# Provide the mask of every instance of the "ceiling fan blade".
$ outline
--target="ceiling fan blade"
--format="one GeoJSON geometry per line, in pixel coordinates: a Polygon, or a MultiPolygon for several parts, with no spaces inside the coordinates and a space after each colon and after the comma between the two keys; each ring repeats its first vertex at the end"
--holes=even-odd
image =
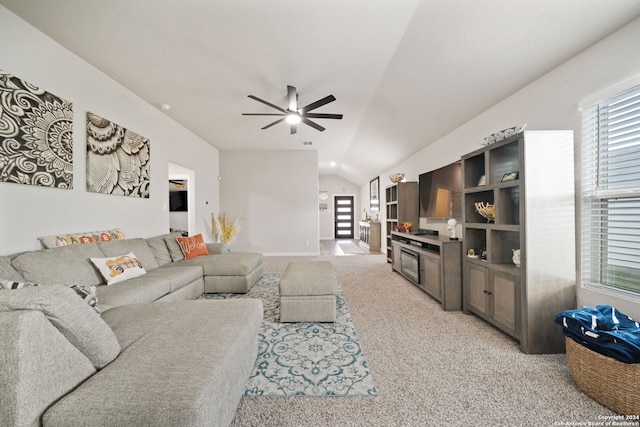
{"type": "Polygon", "coordinates": [[[284,109],[269,102],[256,97],[252,95],[248,95],[248,97],[262,103],[280,111],[284,113],[286,113],[288,112],[284,109]]]}
{"type": "Polygon", "coordinates": [[[297,95],[296,88],[288,85],[287,87],[288,105],[288,110],[297,112],[297,95]]]}
{"type": "Polygon", "coordinates": [[[344,115],[340,114],[336,114],[318,113],[309,113],[305,114],[305,117],[311,118],[332,119],[342,119],[344,115]]]}
{"type": "Polygon", "coordinates": [[[312,127],[321,132],[325,130],[325,128],[310,120],[304,117],[302,117],[302,122],[312,127]]]}
{"type": "Polygon", "coordinates": [[[285,120],[286,118],[287,117],[282,117],[282,118],[275,121],[261,128],[263,130],[271,127],[285,120]]]}
{"type": "Polygon", "coordinates": [[[300,109],[302,114],[320,107],[336,100],[336,98],[332,95],[330,95],[326,97],[312,103],[300,109]]]}
{"type": "Polygon", "coordinates": [[[285,116],[285,114],[279,113],[242,113],[242,115],[249,116],[285,116]]]}

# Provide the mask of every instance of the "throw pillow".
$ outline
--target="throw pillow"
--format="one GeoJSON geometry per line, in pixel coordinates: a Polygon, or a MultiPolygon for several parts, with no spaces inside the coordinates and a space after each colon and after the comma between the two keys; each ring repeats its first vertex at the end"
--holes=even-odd
{"type": "Polygon", "coordinates": [[[47,249],[75,244],[81,244],[102,241],[120,240],[125,239],[124,234],[118,229],[113,229],[109,230],[95,231],[88,232],[66,233],[58,235],[45,236],[37,237],[43,248],[47,249]]]}
{"type": "Polygon", "coordinates": [[[37,284],[29,283],[25,283],[17,281],[12,281],[8,280],[0,279],[0,289],[9,290],[18,289],[26,287],[34,286],[38,286],[37,284]]]}
{"type": "Polygon", "coordinates": [[[48,319],[67,339],[71,343],[89,359],[96,368],[100,369],[116,358],[121,349],[115,334],[102,318],[86,304],[79,300],[73,290],[63,285],[46,285],[44,286],[27,286],[11,291],[0,292],[0,311],[33,310],[41,311],[48,319]]]}
{"type": "Polygon", "coordinates": [[[177,241],[186,259],[191,259],[199,256],[206,255],[210,254],[203,239],[202,234],[199,234],[192,237],[177,237],[177,241]]]}
{"type": "Polygon", "coordinates": [[[185,259],[181,247],[177,241],[177,237],[182,237],[180,233],[176,232],[173,232],[163,236],[171,257],[172,261],[175,262],[180,261],[185,259]]]}
{"type": "MultiPolygon", "coordinates": [[[[97,291],[97,286],[82,286],[74,285],[69,287],[91,307],[100,314],[100,310],[98,306],[97,291]]],[[[11,290],[25,288],[27,287],[40,286],[39,284],[29,283],[0,279],[0,290],[11,290]]]]}
{"type": "Polygon", "coordinates": [[[138,259],[132,251],[122,256],[103,258],[90,258],[91,261],[100,273],[108,285],[116,283],[146,274],[146,272],[138,259]]]}

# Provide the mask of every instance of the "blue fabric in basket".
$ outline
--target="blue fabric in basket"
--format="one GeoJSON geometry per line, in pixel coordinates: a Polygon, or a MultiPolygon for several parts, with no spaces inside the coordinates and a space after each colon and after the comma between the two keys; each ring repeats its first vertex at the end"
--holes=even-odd
{"type": "Polygon", "coordinates": [[[588,307],[572,310],[566,310],[555,315],[555,322],[563,328],[564,334],[590,349],[604,355],[625,363],[640,363],[640,323],[609,305],[599,305],[595,307],[588,307]]]}

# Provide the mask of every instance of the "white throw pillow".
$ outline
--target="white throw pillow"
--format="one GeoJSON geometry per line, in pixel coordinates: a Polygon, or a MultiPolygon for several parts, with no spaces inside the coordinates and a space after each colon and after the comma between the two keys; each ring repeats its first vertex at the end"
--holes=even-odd
{"type": "Polygon", "coordinates": [[[140,275],[147,274],[139,260],[132,251],[122,256],[103,258],[90,258],[92,262],[98,270],[108,285],[140,276],[140,275]]]}

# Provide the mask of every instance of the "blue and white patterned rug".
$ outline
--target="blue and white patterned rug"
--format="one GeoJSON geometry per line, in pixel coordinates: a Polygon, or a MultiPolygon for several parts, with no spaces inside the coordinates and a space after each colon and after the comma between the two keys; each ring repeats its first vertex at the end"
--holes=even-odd
{"type": "Polygon", "coordinates": [[[210,294],[203,296],[210,299],[225,298],[260,298],[264,306],[264,318],[259,339],[259,352],[253,374],[246,385],[245,396],[373,396],[378,394],[377,389],[363,352],[350,314],[341,289],[338,290],[337,301],[336,323],[279,323],[279,286],[280,273],[266,273],[252,288],[247,294],[210,294]]]}

